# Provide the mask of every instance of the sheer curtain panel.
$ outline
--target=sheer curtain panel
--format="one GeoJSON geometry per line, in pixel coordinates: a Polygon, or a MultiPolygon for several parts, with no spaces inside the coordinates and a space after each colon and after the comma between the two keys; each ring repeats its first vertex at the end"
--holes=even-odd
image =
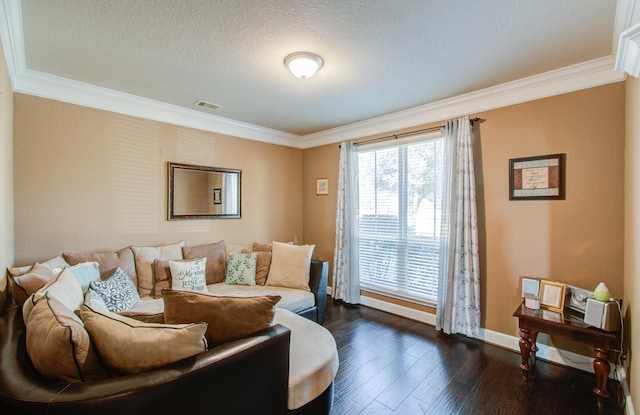
{"type": "Polygon", "coordinates": [[[438,300],[436,314],[436,328],[448,334],[460,333],[472,337],[479,337],[480,319],[480,285],[475,180],[471,132],[471,126],[468,116],[455,120],[446,121],[442,129],[445,146],[445,174],[451,178],[443,180],[443,198],[450,201],[448,208],[443,209],[441,230],[440,271],[438,289],[438,300]]]}
{"type": "Polygon", "coordinates": [[[357,211],[358,185],[358,159],[356,149],[357,145],[353,142],[343,142],[340,147],[340,156],[336,216],[336,234],[334,254],[334,266],[332,276],[332,298],[340,299],[347,303],[360,304],[360,292],[358,254],[358,215],[357,211]]]}

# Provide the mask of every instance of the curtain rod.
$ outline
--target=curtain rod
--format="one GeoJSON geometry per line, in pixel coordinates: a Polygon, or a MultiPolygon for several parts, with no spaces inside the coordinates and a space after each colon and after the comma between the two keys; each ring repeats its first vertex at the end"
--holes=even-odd
{"type": "MultiPolygon", "coordinates": [[[[359,142],[354,143],[356,146],[368,144],[376,142],[383,141],[391,139],[398,139],[407,136],[433,131],[440,130],[444,125],[433,127],[411,131],[403,133],[396,134],[380,137],[359,142]]],[[[477,117],[470,120],[472,127],[474,123],[481,123],[487,120],[477,117]]]]}

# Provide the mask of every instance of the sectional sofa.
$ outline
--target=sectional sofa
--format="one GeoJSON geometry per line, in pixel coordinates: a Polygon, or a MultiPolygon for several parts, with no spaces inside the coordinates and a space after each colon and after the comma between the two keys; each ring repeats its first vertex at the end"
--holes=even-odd
{"type": "Polygon", "coordinates": [[[212,411],[218,413],[329,414],[333,401],[333,381],[338,369],[337,349],[331,334],[318,323],[325,319],[327,264],[308,257],[307,287],[286,274],[297,272],[291,264],[300,258],[280,254],[305,249],[275,243],[269,255],[255,254],[261,245],[239,247],[219,242],[190,248],[182,242],[158,247],[129,247],[115,252],[83,254],[66,253],[42,264],[10,270],[12,274],[27,273],[48,268],[55,276],[31,294],[23,289],[30,284],[18,276],[11,279],[14,300],[0,318],[0,413],[46,414],[105,413],[131,414],[212,411]],[[104,310],[92,288],[111,281],[116,273],[128,276],[138,292],[139,300],[125,311],[104,310]],[[229,284],[229,280],[213,281],[223,268],[227,278],[237,266],[230,262],[239,253],[261,265],[256,257],[270,257],[271,263],[262,284],[229,284]],[[51,325],[72,337],[82,328],[70,329],[75,319],[88,331],[89,347],[82,348],[82,341],[76,341],[75,348],[51,362],[42,363],[42,355],[49,359],[48,350],[63,350],[50,341],[51,325]],[[176,268],[166,266],[186,267],[206,257],[206,288],[203,292],[175,289],[176,268]],[[169,363],[144,365],[148,356],[176,354],[169,363]],[[66,372],[58,368],[71,353],[74,365],[66,372]],[[46,322],[44,334],[33,335],[43,317],[46,322]],[[91,347],[95,353],[98,370],[89,364],[91,347]],[[193,321],[185,316],[185,310],[200,313],[193,321]],[[221,321],[224,310],[237,317],[221,321]],[[52,311],[74,309],[75,316],[52,311]],[[181,332],[180,339],[173,348],[175,333],[181,332]],[[87,272],[98,272],[99,277],[87,277],[87,272]],[[69,289],[65,280],[81,288],[69,289]],[[286,272],[280,275],[273,272],[277,268],[286,272]]]}

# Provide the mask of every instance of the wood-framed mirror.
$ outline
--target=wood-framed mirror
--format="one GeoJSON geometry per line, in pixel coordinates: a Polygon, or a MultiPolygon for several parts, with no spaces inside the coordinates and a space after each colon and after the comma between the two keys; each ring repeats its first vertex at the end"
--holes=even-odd
{"type": "Polygon", "coordinates": [[[168,162],[168,220],[193,219],[218,219],[241,218],[241,170],[183,164],[168,162]]]}

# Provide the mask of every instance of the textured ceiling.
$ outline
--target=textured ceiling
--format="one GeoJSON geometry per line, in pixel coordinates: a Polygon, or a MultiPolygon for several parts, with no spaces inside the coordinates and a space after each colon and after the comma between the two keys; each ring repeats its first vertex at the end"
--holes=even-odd
{"type": "Polygon", "coordinates": [[[402,0],[394,1],[336,0],[271,1],[155,0],[133,1],[97,0],[22,0],[22,18],[27,68],[203,112],[191,104],[198,99],[224,106],[214,115],[299,135],[317,132],[493,86],[612,54],[616,0],[498,0],[479,2],[475,0],[402,0]],[[283,57],[294,51],[312,51],[324,57],[325,65],[314,78],[303,81],[292,76],[283,66],[283,57]]]}

